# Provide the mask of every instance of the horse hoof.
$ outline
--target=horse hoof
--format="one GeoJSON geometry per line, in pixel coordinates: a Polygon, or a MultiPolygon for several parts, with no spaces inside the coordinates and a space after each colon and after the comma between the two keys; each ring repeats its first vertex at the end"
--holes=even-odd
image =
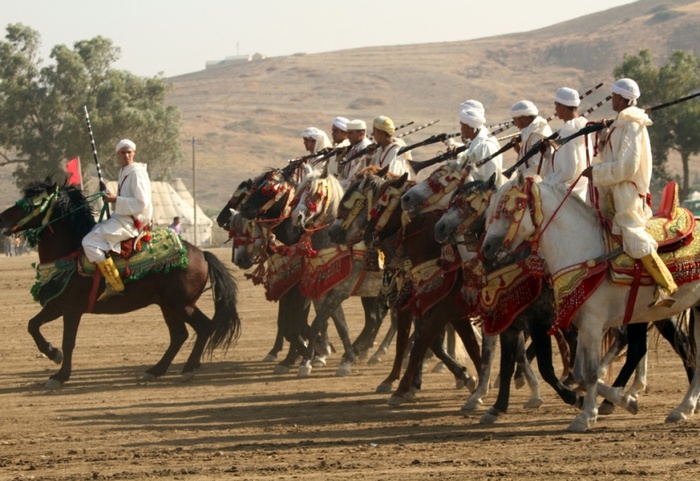
{"type": "Polygon", "coordinates": [[[401,396],[393,395],[392,396],[388,398],[387,403],[389,406],[394,407],[398,407],[408,400],[401,396]]]}
{"type": "Polygon", "coordinates": [[[455,388],[459,390],[459,389],[463,389],[466,385],[466,381],[463,378],[459,377],[455,379],[455,388]]]}
{"type": "Polygon", "coordinates": [[[470,398],[461,408],[462,411],[469,412],[476,410],[479,407],[483,405],[483,402],[481,398],[475,397],[477,398],[470,398]]]}
{"type": "Polygon", "coordinates": [[[574,419],[567,429],[570,432],[577,432],[579,433],[586,432],[593,423],[593,422],[588,419],[588,417],[582,414],[578,414],[574,419]]]}
{"type": "Polygon", "coordinates": [[[375,365],[379,364],[383,362],[381,355],[374,354],[368,361],[368,365],[375,365]]]}
{"type": "Polygon", "coordinates": [[[432,372],[435,373],[440,373],[445,372],[448,370],[444,363],[443,362],[439,362],[433,367],[432,372]]]}
{"type": "Polygon", "coordinates": [[[141,381],[149,382],[153,382],[158,380],[158,377],[150,373],[146,372],[140,378],[141,381]]]}
{"type": "Polygon", "coordinates": [[[48,379],[44,386],[49,389],[57,389],[61,388],[63,384],[62,382],[55,379],[49,378],[51,379],[48,379]]]}
{"type": "Polygon", "coordinates": [[[181,375],[181,379],[180,377],[181,382],[188,382],[192,380],[195,376],[195,371],[191,371],[187,372],[183,372],[181,375]]]}
{"type": "Polygon", "coordinates": [[[476,378],[470,375],[467,379],[466,386],[467,388],[470,392],[471,393],[475,392],[476,389],[478,384],[476,378]]]}
{"type": "Polygon", "coordinates": [[[277,364],[273,370],[274,374],[285,374],[289,373],[291,367],[284,364],[277,364]]]}
{"type": "Polygon", "coordinates": [[[326,366],[326,358],[328,358],[324,355],[320,355],[322,356],[317,356],[313,359],[311,364],[312,366],[317,368],[326,366]]]}
{"type": "Polygon", "coordinates": [[[615,406],[613,404],[606,402],[604,402],[599,405],[598,411],[600,415],[609,415],[613,414],[615,410],[615,406]]]}
{"type": "Polygon", "coordinates": [[[540,398],[531,398],[533,399],[529,399],[526,403],[524,403],[523,407],[527,409],[533,409],[538,408],[543,404],[543,400],[540,398]]]}
{"type": "Polygon", "coordinates": [[[665,420],[665,423],[678,423],[683,422],[687,420],[687,416],[683,413],[677,409],[673,409],[675,410],[671,411],[665,420]]]}
{"type": "Polygon", "coordinates": [[[499,417],[499,416],[500,415],[492,413],[490,409],[480,417],[479,422],[481,424],[495,424],[499,417]]]}
{"type": "Polygon", "coordinates": [[[526,383],[524,376],[519,376],[514,379],[514,382],[515,388],[519,390],[520,389],[524,387],[526,383]]]}
{"type": "Polygon", "coordinates": [[[309,377],[313,368],[310,361],[305,361],[300,364],[297,375],[297,377],[302,378],[304,378],[309,377]]]}
{"type": "Polygon", "coordinates": [[[368,350],[364,350],[360,352],[359,352],[357,356],[357,360],[359,361],[363,361],[369,358],[369,354],[368,350]]]}
{"type": "Polygon", "coordinates": [[[337,370],[335,374],[338,377],[344,377],[350,375],[352,371],[352,363],[348,362],[345,362],[341,363],[337,370]]]}
{"type": "Polygon", "coordinates": [[[375,390],[375,393],[388,393],[392,392],[392,385],[393,384],[384,382],[379,384],[375,390]]]}
{"type": "Polygon", "coordinates": [[[52,359],[51,359],[54,363],[58,365],[62,364],[63,358],[63,354],[61,350],[60,349],[56,349],[56,351],[52,359]]]}
{"type": "Polygon", "coordinates": [[[276,360],[277,359],[277,355],[272,353],[268,353],[263,359],[262,362],[272,362],[276,360]]]}
{"type": "Polygon", "coordinates": [[[625,409],[630,413],[634,415],[638,414],[638,402],[636,398],[630,396],[626,396],[626,402],[625,409]]]}

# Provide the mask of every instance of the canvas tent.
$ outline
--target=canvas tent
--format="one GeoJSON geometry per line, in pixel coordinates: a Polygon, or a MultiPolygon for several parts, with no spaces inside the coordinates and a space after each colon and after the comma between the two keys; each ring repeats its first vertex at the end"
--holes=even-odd
{"type": "MultiPolygon", "coordinates": [[[[197,205],[195,228],[195,217],[194,200],[181,179],[174,179],[172,183],[151,181],[152,199],[154,207],[154,215],[153,222],[155,228],[166,227],[172,223],[174,217],[180,217],[183,230],[182,238],[194,244],[196,230],[197,245],[204,246],[212,245],[212,221],[197,205]]],[[[117,181],[109,181],[106,188],[112,192],[117,192],[117,181]]]]}

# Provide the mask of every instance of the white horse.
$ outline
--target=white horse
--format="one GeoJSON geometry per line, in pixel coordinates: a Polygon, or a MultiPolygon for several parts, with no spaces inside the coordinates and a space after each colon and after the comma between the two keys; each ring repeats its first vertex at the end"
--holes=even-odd
{"type": "MultiPolygon", "coordinates": [[[[481,251],[488,258],[493,259],[503,250],[511,250],[531,239],[537,232],[539,252],[545,261],[549,274],[556,273],[568,267],[604,258],[606,251],[603,231],[595,211],[575,196],[567,196],[566,190],[542,182],[538,177],[526,179],[519,173],[517,178],[505,184],[493,197],[487,213],[486,233],[481,251]]],[[[598,392],[611,401],[623,405],[631,400],[622,398],[621,390],[611,388],[600,381],[601,341],[603,333],[609,328],[623,323],[630,293],[630,287],[613,283],[604,275],[601,284],[583,303],[572,321],[578,329],[578,344],[574,370],[575,379],[587,390],[582,412],[577,415],[569,426],[569,431],[584,432],[597,420],[596,396],[598,392]]],[[[700,298],[700,279],[680,285],[674,296],[676,302],[672,307],[651,309],[647,306],[654,300],[654,286],[643,285],[639,288],[630,318],[630,323],[651,322],[674,315],[692,307],[696,312],[694,318],[698,319],[697,305],[700,298]]],[[[696,357],[695,374],[684,399],[666,418],[666,422],[681,422],[694,413],[700,392],[700,357],[696,357]]],[[[700,325],[694,329],[696,345],[700,345],[700,325]]],[[[698,240],[700,229],[696,226],[694,234],[698,240]]]]}

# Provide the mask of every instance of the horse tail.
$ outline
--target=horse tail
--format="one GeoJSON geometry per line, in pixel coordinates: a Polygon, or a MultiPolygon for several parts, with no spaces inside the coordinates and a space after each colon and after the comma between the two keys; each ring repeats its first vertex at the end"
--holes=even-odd
{"type": "Polygon", "coordinates": [[[239,316],[237,312],[237,286],[231,273],[225,265],[212,253],[204,251],[204,256],[209,268],[209,276],[214,298],[215,311],[212,321],[214,325],[214,331],[208,340],[205,352],[211,355],[215,349],[222,347],[226,352],[232,343],[236,342],[240,335],[241,325],[239,316]]]}

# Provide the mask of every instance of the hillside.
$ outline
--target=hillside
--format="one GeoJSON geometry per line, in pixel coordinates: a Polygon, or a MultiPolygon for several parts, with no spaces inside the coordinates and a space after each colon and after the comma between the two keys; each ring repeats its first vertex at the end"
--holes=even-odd
{"type": "MultiPolygon", "coordinates": [[[[508,109],[513,102],[525,98],[532,99],[546,116],[553,112],[552,95],[558,86],[569,85],[584,91],[602,81],[607,85],[590,98],[593,104],[608,93],[613,69],[625,55],[648,47],[660,62],[675,49],[694,51],[700,43],[700,1],[642,1],[534,31],[467,41],[355,49],[318,54],[270,58],[256,62],[217,67],[173,78],[174,90],[169,99],[181,109],[183,117],[183,144],[189,156],[191,137],[197,137],[196,157],[198,197],[203,204],[216,207],[223,205],[235,184],[267,167],[282,165],[286,159],[303,154],[300,132],[310,124],[327,130],[336,115],[369,120],[379,114],[390,115],[398,124],[413,120],[418,125],[440,118],[439,123],[406,139],[416,141],[435,133],[457,131],[458,105],[467,98],[478,98],[485,104],[489,121],[508,120],[508,109]]],[[[416,159],[435,155],[437,146],[414,150],[416,159]]],[[[186,162],[179,175],[190,180],[191,162],[186,162]]],[[[610,114],[601,108],[594,116],[610,114]]]]}
{"type": "MultiPolygon", "coordinates": [[[[494,122],[508,120],[508,109],[513,102],[526,98],[535,102],[545,116],[553,113],[553,92],[560,86],[567,85],[584,91],[600,82],[607,84],[581,106],[586,108],[604,97],[609,91],[614,66],[620,63],[624,54],[649,48],[659,63],[673,50],[684,49],[696,53],[700,40],[700,0],[643,0],[538,30],[468,41],[365,48],[306,55],[269,58],[260,61],[220,66],[172,78],[173,88],[168,100],[182,111],[182,146],[186,159],[178,174],[189,187],[192,183],[192,137],[197,139],[195,154],[198,200],[206,210],[220,209],[238,182],[258,173],[265,167],[284,165],[286,159],[304,154],[300,135],[303,129],[311,125],[328,130],[333,118],[338,115],[370,121],[377,114],[389,115],[398,124],[413,121],[418,125],[437,119],[439,123],[405,139],[411,143],[435,133],[458,131],[458,107],[467,98],[478,98],[486,105],[488,121],[494,122]]],[[[435,155],[439,147],[432,146],[414,151],[414,158],[423,159],[435,155]]],[[[0,184],[5,185],[11,171],[0,170],[0,184]]],[[[611,114],[609,110],[601,109],[591,116],[596,119],[611,114]]]]}

